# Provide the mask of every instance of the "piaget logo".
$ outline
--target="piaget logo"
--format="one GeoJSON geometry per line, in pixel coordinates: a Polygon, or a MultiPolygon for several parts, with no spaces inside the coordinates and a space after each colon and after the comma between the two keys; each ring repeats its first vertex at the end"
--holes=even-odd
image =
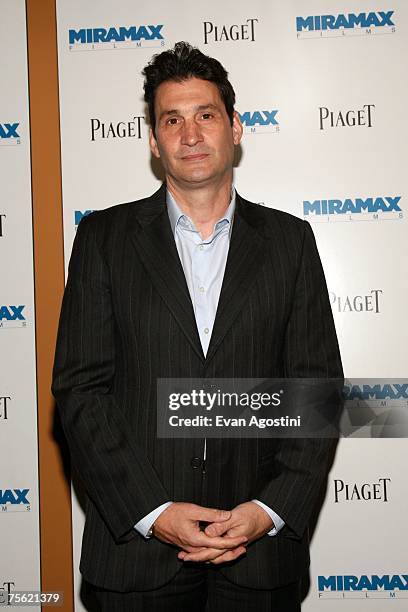
{"type": "Polygon", "coordinates": [[[10,596],[14,589],[15,585],[15,581],[10,580],[10,577],[5,580],[0,578],[0,606],[8,606],[10,602],[10,596]]]}
{"type": "Polygon", "coordinates": [[[118,140],[131,138],[142,139],[142,127],[145,117],[141,115],[142,116],[133,116],[130,120],[122,121],[104,121],[98,118],[91,118],[90,123],[91,141],[94,142],[98,140],[118,140]]]}
{"type": "Polygon", "coordinates": [[[362,108],[343,110],[333,110],[326,107],[319,107],[319,125],[321,131],[327,128],[352,127],[366,127],[371,128],[373,125],[373,113],[375,108],[375,104],[365,104],[362,108]]]}
{"type": "Polygon", "coordinates": [[[11,400],[11,396],[0,396],[0,420],[7,421],[9,416],[9,409],[11,400]]]}
{"type": "Polygon", "coordinates": [[[366,482],[360,483],[354,482],[347,482],[342,479],[334,479],[333,483],[334,503],[351,502],[374,502],[378,501],[385,502],[389,502],[389,484],[392,479],[383,477],[374,482],[366,482]]]}
{"type": "Polygon", "coordinates": [[[255,42],[255,27],[259,20],[256,18],[248,18],[244,23],[238,24],[216,24],[211,21],[203,21],[204,31],[204,45],[213,42],[227,42],[246,41],[255,42]]]}
{"type": "Polygon", "coordinates": [[[372,312],[378,314],[381,308],[380,298],[384,291],[380,289],[372,289],[371,292],[353,295],[339,295],[332,291],[329,292],[330,301],[334,312],[341,313],[353,312],[357,313],[364,312],[372,312]]]}

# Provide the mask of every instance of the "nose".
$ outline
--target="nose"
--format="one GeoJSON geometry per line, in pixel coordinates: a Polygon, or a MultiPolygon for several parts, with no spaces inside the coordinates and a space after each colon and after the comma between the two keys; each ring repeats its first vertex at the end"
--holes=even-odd
{"type": "Polygon", "coordinates": [[[193,146],[202,141],[203,139],[200,127],[193,117],[190,119],[185,119],[183,124],[182,135],[182,144],[189,146],[193,146]]]}

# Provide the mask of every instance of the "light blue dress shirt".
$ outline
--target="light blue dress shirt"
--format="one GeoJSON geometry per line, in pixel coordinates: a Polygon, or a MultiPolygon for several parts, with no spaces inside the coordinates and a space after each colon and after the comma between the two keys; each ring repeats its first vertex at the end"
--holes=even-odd
{"type": "MultiPolygon", "coordinates": [[[[169,219],[192,302],[198,331],[204,355],[207,353],[214,323],[223,280],[229,247],[236,198],[234,188],[231,193],[231,201],[224,216],[215,224],[213,233],[203,241],[191,218],[181,211],[171,194],[167,191],[167,203],[169,219]]],[[[144,537],[148,537],[149,530],[158,517],[172,502],[163,504],[144,517],[134,526],[144,537]]],[[[275,525],[268,535],[275,536],[286,523],[272,509],[258,500],[251,500],[258,504],[269,514],[275,525]]],[[[204,460],[206,455],[206,440],[204,446],[204,460]]]]}

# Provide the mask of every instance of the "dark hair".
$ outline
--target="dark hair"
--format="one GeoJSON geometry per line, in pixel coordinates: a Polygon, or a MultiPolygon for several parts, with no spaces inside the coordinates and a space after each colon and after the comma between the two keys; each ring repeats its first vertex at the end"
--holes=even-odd
{"type": "Polygon", "coordinates": [[[227,114],[232,125],[235,100],[235,92],[228,78],[228,74],[219,61],[202,53],[199,49],[186,42],[176,42],[174,48],[155,55],[142,72],[145,78],[144,85],[144,99],[148,105],[150,124],[154,134],[156,120],[154,106],[156,91],[160,84],[166,81],[173,81],[180,82],[194,77],[212,82],[216,85],[225,106],[227,114]]]}

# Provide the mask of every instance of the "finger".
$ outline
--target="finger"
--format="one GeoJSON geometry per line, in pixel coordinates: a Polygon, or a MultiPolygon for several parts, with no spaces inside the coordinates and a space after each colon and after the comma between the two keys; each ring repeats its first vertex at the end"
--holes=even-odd
{"type": "Polygon", "coordinates": [[[180,550],[184,552],[190,552],[195,553],[193,552],[198,552],[205,549],[205,547],[188,546],[188,545],[186,546],[179,546],[180,550]]]}
{"type": "Polygon", "coordinates": [[[232,527],[226,531],[223,535],[228,537],[248,536],[247,530],[247,526],[245,525],[240,525],[238,526],[232,527]]]}
{"type": "Polygon", "coordinates": [[[240,545],[246,543],[248,539],[245,535],[233,537],[227,537],[229,536],[211,538],[201,531],[199,532],[194,532],[188,540],[186,545],[191,545],[197,547],[203,547],[221,549],[230,549],[235,548],[240,545]]]}
{"type": "Polygon", "coordinates": [[[237,558],[243,554],[246,553],[246,548],[242,546],[238,547],[234,550],[228,551],[218,556],[210,562],[216,565],[226,562],[235,560],[237,558]]]}
{"type": "Polygon", "coordinates": [[[205,534],[211,537],[217,537],[221,536],[227,532],[228,530],[232,528],[232,522],[233,521],[229,520],[221,523],[212,523],[209,525],[207,525],[204,531],[205,534]]]}
{"type": "MultiPolygon", "coordinates": [[[[186,547],[186,549],[180,550],[178,553],[178,558],[182,560],[183,560],[185,556],[189,553],[197,553],[208,549],[204,548],[190,547],[186,547]]],[[[221,554],[223,554],[222,550],[221,552],[220,550],[221,554]]]]}
{"type": "Polygon", "coordinates": [[[222,522],[230,519],[231,515],[230,511],[223,510],[203,507],[198,505],[192,505],[190,517],[194,520],[209,522],[222,522]]]}
{"type": "Polygon", "coordinates": [[[225,552],[218,549],[211,549],[207,548],[199,552],[189,553],[185,553],[183,557],[183,561],[200,562],[209,562],[216,558],[225,554],[225,552]]]}

